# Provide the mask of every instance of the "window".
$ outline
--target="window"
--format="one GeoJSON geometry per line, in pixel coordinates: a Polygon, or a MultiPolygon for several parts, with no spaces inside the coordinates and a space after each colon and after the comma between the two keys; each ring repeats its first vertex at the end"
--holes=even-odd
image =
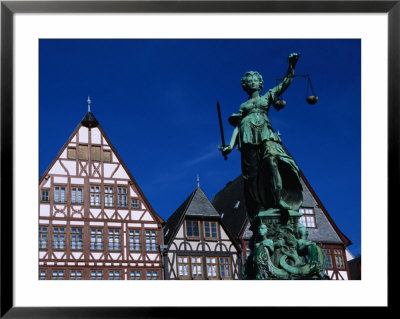
{"type": "Polygon", "coordinates": [[[333,268],[332,260],[331,255],[331,253],[329,249],[323,249],[323,251],[325,255],[325,267],[328,268],[333,268]]]}
{"type": "Polygon", "coordinates": [[[121,280],[121,271],[119,270],[110,270],[109,273],[109,280],[121,280]]]}
{"type": "Polygon", "coordinates": [[[83,232],[82,228],[72,228],[71,231],[71,249],[74,250],[82,250],[83,248],[83,232]]]}
{"type": "Polygon", "coordinates": [[[299,212],[304,215],[300,218],[300,222],[306,227],[311,228],[316,228],[316,222],[314,210],[313,208],[301,208],[300,207],[299,212]]]}
{"type": "Polygon", "coordinates": [[[103,153],[103,158],[104,162],[111,162],[111,151],[107,150],[104,150],[103,153]]]}
{"type": "Polygon", "coordinates": [[[113,207],[114,205],[114,194],[113,187],[109,186],[105,186],[104,189],[104,203],[105,207],[113,207]]]}
{"type": "Polygon", "coordinates": [[[217,228],[217,222],[210,222],[206,221],[205,223],[204,221],[204,235],[205,239],[210,240],[216,240],[218,239],[217,228]]]}
{"type": "Polygon", "coordinates": [[[79,153],[78,156],[79,154],[79,160],[88,160],[88,146],[86,145],[79,145],[78,149],[79,153]]]}
{"type": "Polygon", "coordinates": [[[83,188],[81,187],[72,187],[71,190],[71,203],[74,204],[82,204],[83,202],[83,188]]]}
{"type": "Polygon", "coordinates": [[[147,278],[145,279],[150,280],[158,280],[158,272],[156,271],[147,271],[147,278]]]}
{"type": "Polygon", "coordinates": [[[71,270],[70,276],[70,280],[82,280],[82,270],[71,270]]]}
{"type": "Polygon", "coordinates": [[[100,186],[91,185],[90,188],[90,205],[93,206],[100,206],[100,186]]]}
{"type": "Polygon", "coordinates": [[[41,192],[41,202],[49,202],[49,190],[47,189],[42,189],[41,192]]]}
{"type": "Polygon", "coordinates": [[[46,270],[40,269],[39,272],[39,280],[46,280],[46,270]]]}
{"type": "Polygon", "coordinates": [[[66,201],[66,187],[64,186],[55,186],[54,189],[54,202],[57,203],[65,203],[66,201]]]}
{"type": "Polygon", "coordinates": [[[178,277],[183,279],[187,279],[190,277],[189,268],[189,257],[185,256],[178,256],[177,259],[178,273],[178,277]]]}
{"type": "Polygon", "coordinates": [[[132,199],[131,202],[131,208],[134,209],[139,209],[140,207],[140,201],[137,199],[132,199]]]}
{"type": "Polygon", "coordinates": [[[47,227],[39,227],[39,249],[47,249],[47,227]]]}
{"type": "Polygon", "coordinates": [[[103,234],[102,229],[91,229],[91,240],[90,249],[93,250],[102,250],[103,248],[103,234]]]}
{"type": "Polygon", "coordinates": [[[109,234],[108,238],[109,242],[109,246],[108,247],[110,251],[119,251],[121,247],[120,246],[120,230],[118,229],[109,229],[109,234]]]}
{"type": "Polygon", "coordinates": [[[192,256],[191,259],[191,270],[192,278],[201,278],[203,277],[202,266],[202,257],[194,256],[192,256]]]}
{"type": "Polygon", "coordinates": [[[101,270],[91,270],[90,274],[91,272],[90,280],[102,280],[103,278],[103,271],[101,270]]]}
{"type": "Polygon", "coordinates": [[[141,250],[140,241],[140,230],[129,230],[129,246],[131,251],[139,251],[141,250]]]}
{"type": "Polygon", "coordinates": [[[157,248],[156,241],[157,243],[156,231],[146,231],[146,250],[149,251],[156,251],[157,249],[157,248]]]}
{"type": "Polygon", "coordinates": [[[67,158],[70,159],[76,159],[76,148],[68,148],[67,151],[67,158]]]}
{"type": "Polygon", "coordinates": [[[91,146],[91,160],[98,161],[102,160],[101,159],[101,155],[100,157],[101,151],[101,150],[100,146],[91,146]]]}
{"type": "Polygon", "coordinates": [[[337,268],[343,269],[345,268],[344,261],[343,251],[339,249],[334,249],[334,253],[335,261],[337,268]]]}
{"type": "Polygon", "coordinates": [[[127,188],[125,187],[118,187],[118,207],[128,207],[127,198],[127,188]]]}
{"type": "Polygon", "coordinates": [[[53,249],[56,250],[64,250],[65,248],[65,228],[58,227],[54,227],[53,230],[53,249]]]}
{"type": "Polygon", "coordinates": [[[135,272],[135,270],[131,270],[130,273],[130,280],[141,280],[141,271],[136,270],[135,272]]]}
{"type": "Polygon", "coordinates": [[[229,257],[220,257],[219,260],[219,267],[221,279],[230,279],[231,277],[231,262],[229,257]]]}
{"type": "Polygon", "coordinates": [[[52,278],[50,279],[55,280],[64,280],[64,270],[53,270],[52,273],[52,278]]]}
{"type": "Polygon", "coordinates": [[[217,257],[206,257],[206,261],[207,277],[210,279],[217,279],[218,277],[217,261],[217,257]]]}
{"type": "Polygon", "coordinates": [[[197,221],[186,221],[186,235],[188,239],[200,239],[199,234],[199,222],[197,221]]]}

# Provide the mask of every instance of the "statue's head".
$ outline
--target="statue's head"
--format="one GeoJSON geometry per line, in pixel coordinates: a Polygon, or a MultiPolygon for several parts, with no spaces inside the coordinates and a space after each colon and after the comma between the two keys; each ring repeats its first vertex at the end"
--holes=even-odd
{"type": "Polygon", "coordinates": [[[258,229],[258,231],[259,235],[263,237],[267,235],[268,231],[268,229],[266,225],[265,224],[261,224],[258,229]]]}
{"type": "Polygon", "coordinates": [[[241,80],[241,85],[244,91],[246,91],[248,94],[256,90],[261,91],[263,87],[263,79],[261,75],[256,71],[249,71],[244,74],[244,75],[241,80]]]}
{"type": "Polygon", "coordinates": [[[297,229],[298,233],[298,236],[303,239],[307,239],[308,235],[308,232],[305,226],[299,222],[298,225],[297,229]]]}

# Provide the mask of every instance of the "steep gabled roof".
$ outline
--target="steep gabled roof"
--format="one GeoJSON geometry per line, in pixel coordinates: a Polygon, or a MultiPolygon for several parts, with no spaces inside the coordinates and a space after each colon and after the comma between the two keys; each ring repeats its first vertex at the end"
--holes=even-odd
{"type": "Polygon", "coordinates": [[[165,223],[164,232],[164,241],[167,246],[170,246],[185,218],[206,219],[212,219],[219,220],[221,226],[237,249],[239,252],[241,249],[237,242],[234,238],[229,230],[223,222],[220,216],[205,194],[202,189],[198,186],[185,200],[179,207],[170,217],[165,223]]]}
{"type": "Polygon", "coordinates": [[[154,216],[159,223],[164,224],[164,220],[156,213],[150,204],[140,188],[133,177],[126,165],[118,153],[99,123],[90,111],[85,114],[85,115],[61,149],[57,155],[48,167],[39,180],[39,186],[50,170],[54,165],[58,159],[82,126],[91,128],[93,127],[97,127],[115,155],[131,181],[135,186],[145,204],[148,208],[149,212],[154,216]]]}
{"type": "Polygon", "coordinates": [[[243,179],[241,175],[234,180],[234,181],[227,183],[225,187],[213,197],[212,203],[221,216],[223,221],[229,230],[236,239],[238,239],[247,223],[247,219],[243,193],[243,179]]]}
{"type": "MultiPolygon", "coordinates": [[[[213,205],[221,215],[224,223],[236,239],[240,238],[247,228],[248,224],[244,200],[243,185],[243,179],[241,175],[231,182],[230,182],[219,192],[215,195],[212,201],[213,205]]],[[[303,187],[303,198],[304,196],[303,206],[314,207],[317,220],[317,229],[308,228],[309,239],[318,243],[343,244],[346,247],[352,243],[340,230],[331,217],[311,186],[306,179],[300,170],[300,176],[303,187]]]]}

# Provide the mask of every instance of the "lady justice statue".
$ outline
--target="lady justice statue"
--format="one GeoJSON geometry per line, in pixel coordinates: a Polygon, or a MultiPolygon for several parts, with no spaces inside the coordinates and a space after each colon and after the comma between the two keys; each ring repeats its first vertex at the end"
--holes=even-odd
{"type": "Polygon", "coordinates": [[[299,59],[299,53],[291,53],[288,58],[288,68],[286,74],[279,84],[262,95],[263,81],[262,77],[257,71],[250,71],[245,73],[241,81],[242,87],[249,97],[239,108],[239,112],[229,117],[229,123],[235,127],[229,145],[220,148],[224,156],[230,153],[237,144],[241,154],[241,165],[244,184],[244,193],[247,215],[253,235],[250,244],[251,253],[248,259],[248,273],[243,276],[249,279],[291,279],[303,276],[316,276],[322,278],[318,273],[323,273],[324,265],[318,268],[318,272],[309,270],[309,265],[305,261],[298,257],[297,241],[300,237],[299,232],[299,220],[302,215],[298,212],[303,200],[298,166],[282,144],[280,137],[273,129],[268,117],[268,113],[272,105],[278,111],[285,106],[285,102],[279,99],[280,95],[286,90],[293,80],[295,67],[299,59]],[[266,229],[270,230],[267,237],[266,229]]]}
{"type": "Polygon", "coordinates": [[[242,88],[248,95],[248,100],[241,104],[238,113],[230,116],[229,121],[235,128],[233,132],[230,144],[221,150],[224,155],[230,153],[237,144],[241,154],[241,161],[246,207],[250,224],[258,212],[270,208],[278,208],[284,210],[298,210],[302,202],[302,188],[299,176],[299,169],[292,157],[286,151],[279,136],[273,129],[268,117],[271,104],[278,111],[286,105],[278,98],[288,87],[293,79],[295,66],[299,58],[299,54],[293,53],[288,57],[289,67],[281,83],[271,89],[264,95],[260,95],[263,85],[262,75],[255,71],[246,72],[241,81],[242,88]]]}

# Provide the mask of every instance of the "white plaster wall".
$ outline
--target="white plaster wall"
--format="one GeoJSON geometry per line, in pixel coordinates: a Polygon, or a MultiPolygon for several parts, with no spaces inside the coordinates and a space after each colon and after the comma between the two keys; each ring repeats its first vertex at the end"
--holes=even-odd
{"type": "Polygon", "coordinates": [[[101,144],[101,136],[100,132],[98,128],[92,128],[91,131],[92,136],[91,137],[92,144],[101,144]]]}
{"type": "Polygon", "coordinates": [[[114,175],[114,178],[129,179],[129,177],[125,171],[122,166],[120,166],[114,175]]]}
{"type": "MultiPolygon", "coordinates": [[[[68,182],[68,178],[66,177],[56,177],[58,176],[54,177],[54,181],[55,185],[56,183],[67,184],[68,182]]],[[[64,173],[66,172],[63,169],[64,173]]]]}
{"type": "Polygon", "coordinates": [[[66,175],[66,173],[65,171],[60,164],[59,161],[56,161],[51,169],[50,169],[48,174],[51,175],[51,174],[62,175],[66,175]]]}
{"type": "Polygon", "coordinates": [[[61,161],[63,165],[64,165],[67,170],[70,176],[71,175],[77,175],[76,168],[76,162],[74,161],[69,160],[65,160],[61,161]]]}
{"type": "Polygon", "coordinates": [[[143,215],[141,219],[143,221],[153,221],[153,219],[151,215],[150,216],[149,212],[146,211],[143,215]]]}
{"type": "Polygon", "coordinates": [[[39,216],[47,217],[50,216],[50,205],[48,204],[40,204],[40,207],[39,216]]]}
{"type": "Polygon", "coordinates": [[[87,128],[83,126],[79,129],[79,143],[88,143],[88,128],[87,128]]]}
{"type": "Polygon", "coordinates": [[[82,178],[71,178],[71,184],[75,184],[82,185],[84,184],[84,179],[82,178]]]}

